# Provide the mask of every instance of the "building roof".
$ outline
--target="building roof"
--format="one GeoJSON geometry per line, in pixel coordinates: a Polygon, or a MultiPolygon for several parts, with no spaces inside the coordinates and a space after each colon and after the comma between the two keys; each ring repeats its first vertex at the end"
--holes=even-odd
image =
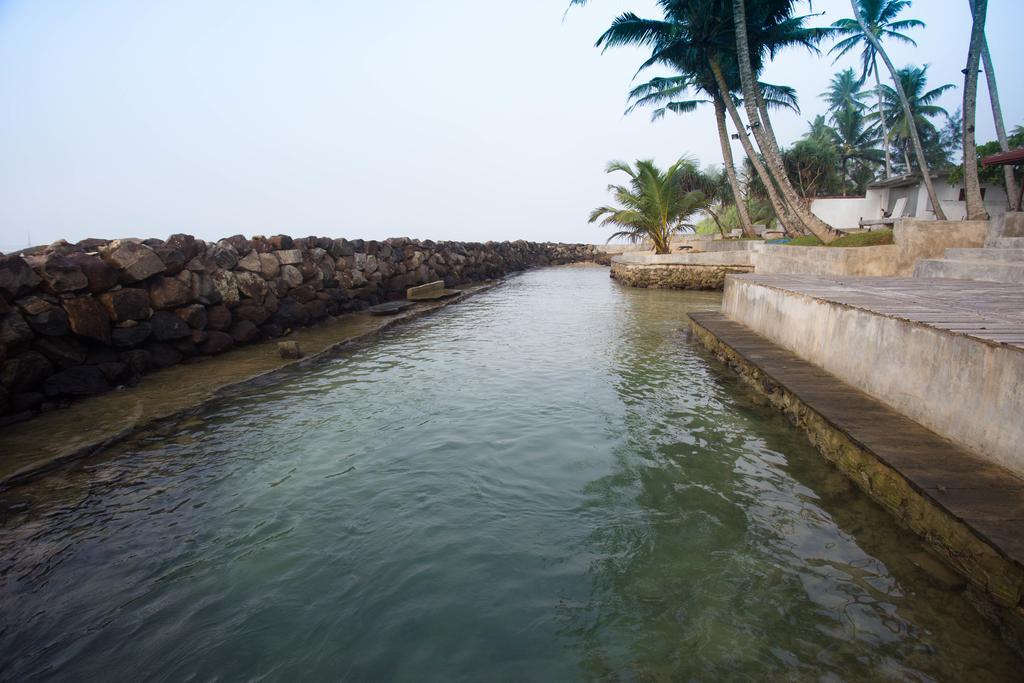
{"type": "Polygon", "coordinates": [[[1024,163],[1024,147],[998,154],[985,157],[981,160],[982,166],[1019,165],[1024,163]]]}
{"type": "MultiPolygon", "coordinates": [[[[917,185],[921,183],[922,179],[922,175],[915,171],[914,173],[906,174],[872,182],[867,185],[868,188],[896,188],[917,185]]],[[[940,176],[933,173],[932,178],[937,180],[940,176]]]]}

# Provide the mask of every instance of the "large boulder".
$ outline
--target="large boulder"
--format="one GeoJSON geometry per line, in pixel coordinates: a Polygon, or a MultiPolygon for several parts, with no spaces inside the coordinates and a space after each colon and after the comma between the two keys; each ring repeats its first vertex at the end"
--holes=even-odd
{"type": "Polygon", "coordinates": [[[0,383],[12,393],[16,393],[33,389],[54,371],[49,360],[37,351],[28,351],[8,359],[0,369],[0,383]]]}
{"type": "Polygon", "coordinates": [[[98,298],[106,309],[111,319],[116,322],[128,320],[144,320],[149,318],[152,313],[149,294],[145,289],[133,287],[124,288],[102,294],[98,298]]]}
{"type": "Polygon", "coordinates": [[[236,275],[232,272],[225,270],[216,272],[212,276],[212,281],[224,304],[231,306],[240,302],[240,297],[236,275]]]}
{"type": "Polygon", "coordinates": [[[0,256],[0,295],[9,300],[19,297],[28,293],[40,283],[41,279],[22,257],[15,255],[0,256]]]}
{"type": "Polygon", "coordinates": [[[164,263],[150,247],[137,242],[126,240],[115,240],[100,248],[100,254],[103,259],[120,271],[120,281],[127,283],[139,282],[153,275],[162,273],[165,267],[164,263]]]}
{"type": "Polygon", "coordinates": [[[270,253],[259,253],[260,269],[261,275],[266,279],[272,279],[277,277],[280,271],[281,266],[279,261],[275,255],[270,253]]]}
{"type": "Polygon", "coordinates": [[[120,348],[132,348],[140,345],[144,342],[151,336],[153,327],[151,322],[143,321],[133,325],[127,326],[119,326],[114,328],[111,335],[113,346],[120,348]]]}
{"type": "Polygon", "coordinates": [[[127,367],[129,372],[134,375],[140,375],[148,371],[152,365],[152,358],[150,352],[144,349],[132,349],[134,350],[125,351],[119,354],[119,358],[127,367]]]}
{"type": "Polygon", "coordinates": [[[303,283],[303,277],[301,271],[293,265],[283,265],[280,271],[280,279],[284,281],[289,288],[297,287],[303,283]]]}
{"type": "Polygon", "coordinates": [[[186,322],[172,312],[166,311],[158,311],[153,314],[151,321],[153,338],[162,342],[185,338],[191,336],[191,329],[186,322]]]}
{"type": "Polygon", "coordinates": [[[166,343],[159,342],[150,344],[147,348],[153,367],[160,368],[170,367],[181,362],[183,355],[173,346],[166,343]]]}
{"type": "Polygon", "coordinates": [[[287,265],[296,265],[301,264],[303,260],[301,251],[297,249],[283,249],[275,252],[279,262],[282,266],[287,265]]]}
{"type": "Polygon", "coordinates": [[[65,336],[71,332],[67,313],[61,308],[53,304],[51,307],[44,311],[35,315],[28,315],[26,319],[31,328],[38,334],[53,337],[65,336]]]}
{"type": "Polygon", "coordinates": [[[113,287],[118,283],[119,275],[117,269],[96,255],[80,252],[68,254],[64,257],[82,271],[88,282],[88,290],[93,293],[100,293],[113,287]]]}
{"type": "Polygon", "coordinates": [[[193,330],[201,330],[205,329],[208,323],[208,316],[206,308],[198,303],[176,309],[175,314],[187,323],[193,330]]]}
{"type": "Polygon", "coordinates": [[[149,296],[151,304],[154,309],[164,309],[181,307],[190,302],[192,298],[192,290],[190,286],[173,277],[158,277],[153,279],[149,287],[149,296]]]}
{"type": "Polygon", "coordinates": [[[236,343],[247,343],[259,338],[259,331],[256,325],[248,320],[239,320],[232,325],[229,331],[230,335],[236,343]]]}
{"type": "Polygon", "coordinates": [[[170,236],[164,243],[165,248],[181,251],[186,261],[186,262],[194,258],[198,255],[200,247],[196,239],[190,235],[177,233],[170,236]]]}
{"type": "Polygon", "coordinates": [[[233,309],[233,316],[235,320],[247,320],[257,325],[261,325],[269,319],[270,314],[264,306],[253,304],[244,304],[233,309]]]}
{"type": "Polygon", "coordinates": [[[238,290],[242,296],[252,299],[262,299],[266,294],[268,290],[268,286],[266,281],[261,276],[251,272],[241,272],[236,274],[236,281],[238,290]]]}
{"type": "Polygon", "coordinates": [[[50,291],[57,294],[76,291],[86,289],[89,284],[87,277],[75,263],[59,253],[53,252],[42,256],[34,257],[31,260],[32,265],[43,280],[45,287],[50,291]]]}
{"type": "Polygon", "coordinates": [[[233,320],[231,311],[224,305],[211,306],[207,310],[207,329],[210,330],[224,331],[230,328],[233,320]]]}
{"type": "Polygon", "coordinates": [[[262,269],[260,256],[254,249],[238,260],[237,268],[254,273],[260,273],[262,269]]]}
{"type": "Polygon", "coordinates": [[[87,396],[102,393],[110,389],[110,385],[106,376],[100,368],[95,366],[77,366],[57,373],[47,378],[43,386],[45,393],[50,396],[64,395],[69,396],[87,396]]]}
{"type": "Polygon", "coordinates": [[[86,346],[75,338],[70,337],[50,337],[41,339],[34,344],[34,349],[41,353],[56,366],[63,369],[85,363],[88,355],[86,346]]]}
{"type": "Polygon", "coordinates": [[[12,347],[29,342],[34,338],[34,334],[26,321],[18,311],[13,311],[0,317],[0,343],[8,347],[12,347]]]}
{"type": "Polygon", "coordinates": [[[213,305],[222,302],[222,297],[213,278],[208,274],[204,272],[192,272],[190,276],[192,298],[204,305],[213,305]]]}
{"type": "Polygon", "coordinates": [[[199,351],[204,355],[215,355],[228,350],[234,345],[234,339],[230,334],[220,331],[212,330],[207,332],[206,340],[199,344],[199,351]]]}
{"type": "Polygon", "coordinates": [[[98,301],[91,296],[87,296],[63,300],[63,305],[67,313],[72,331],[77,335],[99,341],[105,344],[110,344],[110,317],[105,307],[98,301]]]}
{"type": "Polygon", "coordinates": [[[220,268],[226,270],[233,270],[237,264],[239,259],[239,255],[235,248],[229,243],[223,240],[209,248],[207,253],[208,257],[220,268]]]}

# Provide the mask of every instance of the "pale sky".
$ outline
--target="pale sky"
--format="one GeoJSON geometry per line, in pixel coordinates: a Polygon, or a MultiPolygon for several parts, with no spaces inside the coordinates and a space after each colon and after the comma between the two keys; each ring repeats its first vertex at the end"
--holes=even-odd
{"type": "MultiPolygon", "coordinates": [[[[591,45],[615,15],[625,10],[656,17],[652,0],[595,0],[566,14],[567,0],[524,0],[514,3],[462,0],[363,2],[309,0],[0,0],[0,251],[66,238],[160,236],[186,231],[208,239],[239,233],[484,240],[516,239],[603,242],[606,232],[585,222],[590,209],[607,201],[603,167],[609,159],[655,158],[666,165],[682,154],[696,155],[703,164],[719,163],[720,155],[711,109],[650,124],[647,111],[624,116],[625,96],[643,51],[625,48],[602,54],[591,45]]],[[[919,49],[891,46],[896,65],[928,63],[933,84],[962,83],[969,33],[968,0],[917,0],[908,15],[924,20],[929,28],[914,32],[919,49]]],[[[783,144],[794,141],[823,106],[817,99],[836,70],[852,64],[790,51],[769,67],[765,79],[797,87],[803,114],[776,114],[772,120],[783,144]]],[[[1024,98],[1016,34],[1024,20],[1021,0],[990,0],[988,32],[1008,127],[1024,123],[1024,98]]],[[[814,0],[821,24],[851,14],[848,0],[814,0]]],[[[979,141],[995,137],[984,85],[979,92],[979,141]]],[[[951,112],[960,105],[959,89],[941,102],[951,112]]]]}

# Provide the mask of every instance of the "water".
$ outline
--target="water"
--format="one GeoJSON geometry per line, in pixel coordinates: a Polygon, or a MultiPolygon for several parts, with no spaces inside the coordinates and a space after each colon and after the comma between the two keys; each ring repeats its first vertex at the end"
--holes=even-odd
{"type": "Polygon", "coordinates": [[[5,495],[0,504],[29,506],[4,518],[0,533],[0,678],[84,680],[822,680],[998,680],[1019,677],[1019,664],[961,594],[943,590],[906,558],[922,547],[818,456],[782,417],[753,397],[683,333],[686,311],[717,307],[719,295],[627,289],[610,282],[604,268],[562,268],[531,272],[485,294],[385,334],[380,342],[218,403],[207,411],[5,495]]]}

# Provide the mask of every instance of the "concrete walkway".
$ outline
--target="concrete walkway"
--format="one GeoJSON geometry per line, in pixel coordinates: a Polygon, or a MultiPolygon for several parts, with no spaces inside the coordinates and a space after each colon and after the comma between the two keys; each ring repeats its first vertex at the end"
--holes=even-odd
{"type": "Polygon", "coordinates": [[[817,448],[880,504],[921,536],[967,578],[1009,611],[1005,616],[1019,639],[1024,633],[1024,480],[1010,471],[960,447],[751,330],[717,312],[690,313],[694,335],[807,431],[817,448]]]}
{"type": "Polygon", "coordinates": [[[492,287],[495,283],[465,286],[462,295],[442,301],[417,304],[414,309],[389,317],[374,317],[367,313],[348,314],[316,326],[298,329],[284,339],[298,341],[306,357],[299,360],[283,360],[278,353],[276,340],[269,340],[236,349],[197,364],[178,365],[144,376],[138,385],[75,402],[68,408],[43,414],[28,421],[8,426],[0,432],[0,488],[26,480],[71,459],[87,456],[157,421],[186,414],[226,391],[265,377],[284,367],[311,363],[343,346],[368,339],[388,328],[440,309],[492,287]]]}

